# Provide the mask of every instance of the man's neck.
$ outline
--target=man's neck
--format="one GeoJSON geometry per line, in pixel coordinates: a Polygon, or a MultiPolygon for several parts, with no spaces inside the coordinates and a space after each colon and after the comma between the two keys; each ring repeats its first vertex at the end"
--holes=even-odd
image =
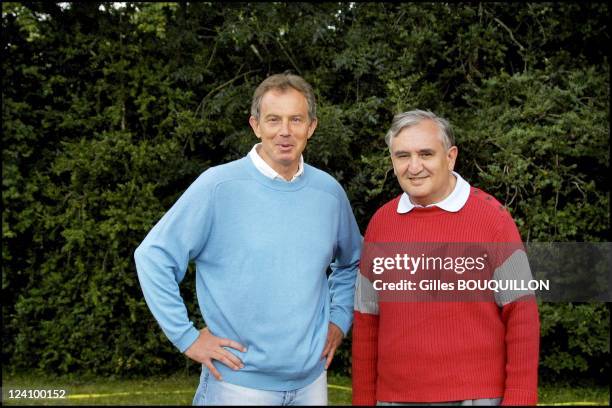
{"type": "Polygon", "coordinates": [[[298,170],[298,165],[294,165],[287,168],[284,167],[280,168],[275,168],[273,165],[272,167],[281,177],[287,181],[291,181],[298,170]]]}

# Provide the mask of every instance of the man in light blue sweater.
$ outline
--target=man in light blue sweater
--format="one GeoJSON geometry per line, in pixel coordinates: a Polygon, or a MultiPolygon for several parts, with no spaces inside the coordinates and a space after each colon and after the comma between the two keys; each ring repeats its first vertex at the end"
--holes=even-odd
{"type": "Polygon", "coordinates": [[[302,153],[317,124],[315,99],[311,86],[300,77],[292,74],[276,74],[265,79],[254,92],[249,122],[259,141],[245,158],[211,168],[202,173],[152,229],[135,252],[136,267],[146,302],[165,334],[180,351],[203,365],[200,383],[193,402],[197,405],[255,404],[260,405],[325,405],[327,401],[326,370],[343,338],[351,327],[354,290],[362,239],[344,189],[330,175],[304,163],[302,153]],[[190,260],[195,260],[197,299],[207,327],[198,331],[190,321],[178,288],[190,260]],[[327,277],[328,266],[333,272],[327,277]]]}

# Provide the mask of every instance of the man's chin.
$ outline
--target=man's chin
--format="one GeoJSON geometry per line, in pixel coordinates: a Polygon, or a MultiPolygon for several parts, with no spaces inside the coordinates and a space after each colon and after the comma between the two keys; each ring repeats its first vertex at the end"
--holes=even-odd
{"type": "Polygon", "coordinates": [[[427,193],[424,188],[416,187],[411,185],[407,187],[405,186],[404,185],[403,191],[407,193],[410,197],[411,198],[420,199],[418,198],[423,198],[427,196],[427,193]]]}
{"type": "Polygon", "coordinates": [[[297,163],[299,160],[299,158],[295,158],[294,155],[290,155],[282,154],[277,156],[276,161],[278,163],[283,166],[287,167],[297,163]]]}

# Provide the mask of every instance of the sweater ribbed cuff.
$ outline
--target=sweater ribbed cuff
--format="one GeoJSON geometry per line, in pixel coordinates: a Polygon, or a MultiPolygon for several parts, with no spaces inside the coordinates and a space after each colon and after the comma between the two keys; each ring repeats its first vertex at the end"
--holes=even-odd
{"type": "Polygon", "coordinates": [[[506,406],[529,405],[534,406],[537,404],[538,396],[537,391],[533,391],[520,389],[508,389],[508,387],[505,391],[503,400],[501,404],[502,406],[506,406]]]}
{"type": "Polygon", "coordinates": [[[196,328],[192,326],[188,331],[173,343],[180,351],[182,354],[196,341],[199,336],[199,332],[196,328]]]}
{"type": "Polygon", "coordinates": [[[353,396],[352,403],[352,405],[359,406],[375,406],[377,402],[375,397],[359,396],[353,396]]]}
{"type": "Polygon", "coordinates": [[[337,326],[342,330],[344,336],[346,336],[351,326],[352,322],[352,316],[347,317],[344,313],[340,312],[335,312],[332,310],[330,318],[330,322],[333,323],[337,326]]]}

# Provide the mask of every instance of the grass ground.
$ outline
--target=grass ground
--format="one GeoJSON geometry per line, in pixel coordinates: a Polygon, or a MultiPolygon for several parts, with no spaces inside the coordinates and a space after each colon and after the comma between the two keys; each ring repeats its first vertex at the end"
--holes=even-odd
{"type": "MultiPolygon", "coordinates": [[[[90,380],[82,379],[47,379],[32,375],[5,375],[2,384],[2,405],[9,405],[190,405],[199,379],[197,375],[176,374],[168,377],[133,380],[101,379],[90,380]],[[66,399],[21,399],[10,398],[11,390],[14,397],[15,390],[66,390],[66,399]]],[[[610,405],[610,393],[608,387],[574,388],[564,386],[542,385],[539,390],[540,405],[610,405]]],[[[330,375],[328,379],[328,396],[330,405],[351,405],[351,380],[347,377],[330,375]]]]}

